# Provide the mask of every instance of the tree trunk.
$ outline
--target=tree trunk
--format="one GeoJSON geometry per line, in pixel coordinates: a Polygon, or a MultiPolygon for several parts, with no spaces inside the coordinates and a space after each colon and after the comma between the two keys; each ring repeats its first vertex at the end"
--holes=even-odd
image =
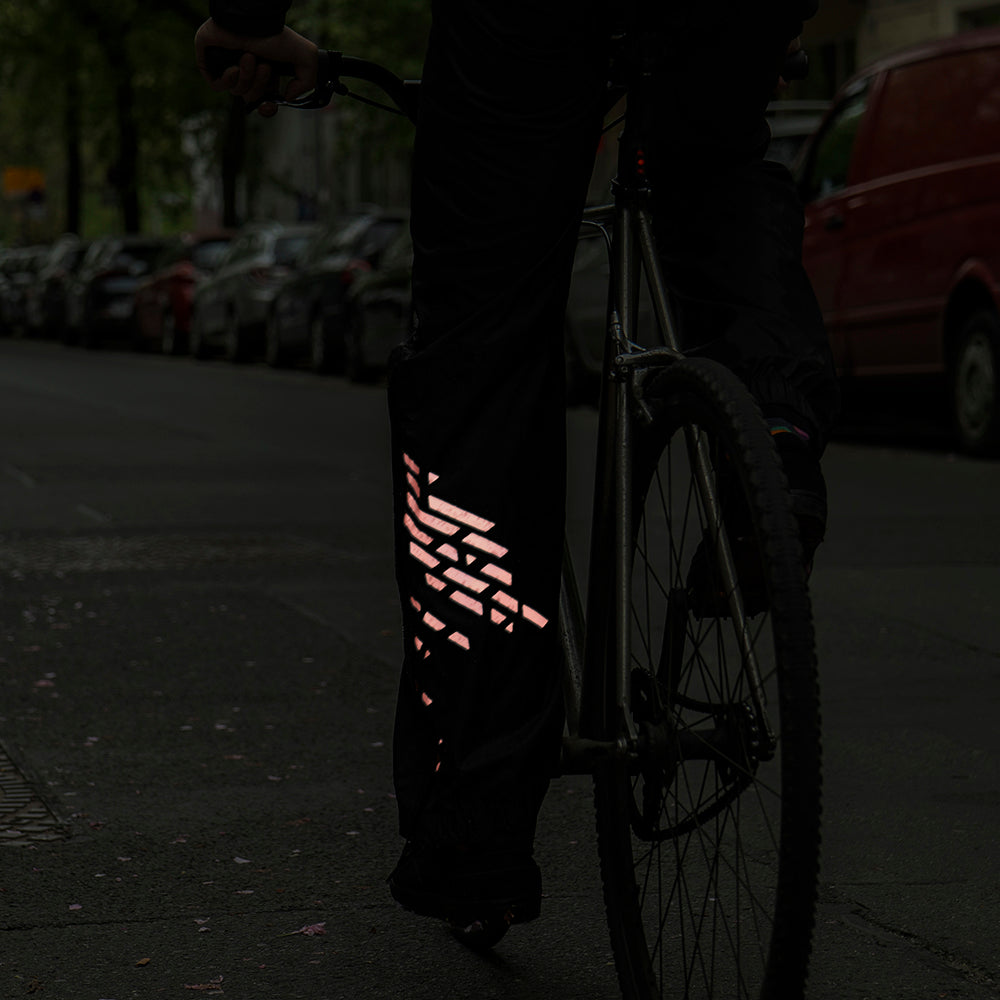
{"type": "MultiPolygon", "coordinates": [[[[138,188],[138,163],[139,157],[137,124],[135,120],[134,93],[132,82],[132,72],[127,60],[123,60],[116,85],[116,111],[118,120],[119,150],[116,179],[122,212],[122,219],[125,233],[141,233],[141,217],[138,188]]],[[[117,57],[121,60],[124,53],[119,53],[117,57]]]]}
{"type": "Polygon", "coordinates": [[[77,66],[67,67],[66,99],[64,120],[65,138],[65,198],[66,208],[65,231],[80,234],[82,224],[82,186],[83,180],[82,167],[79,86],[77,66]]]}
{"type": "Polygon", "coordinates": [[[239,98],[234,98],[229,106],[223,138],[222,162],[223,206],[223,226],[236,229],[240,224],[237,206],[237,181],[242,171],[245,154],[246,126],[246,114],[244,102],[239,98]]]}

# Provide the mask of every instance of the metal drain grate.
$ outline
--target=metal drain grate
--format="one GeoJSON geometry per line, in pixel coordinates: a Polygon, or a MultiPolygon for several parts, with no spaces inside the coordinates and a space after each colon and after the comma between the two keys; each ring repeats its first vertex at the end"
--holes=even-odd
{"type": "Polygon", "coordinates": [[[0,745],[0,845],[7,844],[23,846],[65,839],[68,835],[68,831],[47,806],[0,745]]]}

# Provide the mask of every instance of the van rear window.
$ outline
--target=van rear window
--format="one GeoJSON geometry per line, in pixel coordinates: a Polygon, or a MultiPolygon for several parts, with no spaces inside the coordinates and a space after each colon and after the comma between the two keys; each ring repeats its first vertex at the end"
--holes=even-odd
{"type": "Polygon", "coordinates": [[[947,162],[1000,153],[1000,52],[988,49],[957,53],[900,67],[891,71],[885,91],[884,102],[874,129],[871,164],[878,177],[947,162]]]}

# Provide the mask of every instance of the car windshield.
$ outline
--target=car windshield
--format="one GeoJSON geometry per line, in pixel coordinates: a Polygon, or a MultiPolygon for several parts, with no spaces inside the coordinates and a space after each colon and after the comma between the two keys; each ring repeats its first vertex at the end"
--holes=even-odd
{"type": "Polygon", "coordinates": [[[65,260],[65,265],[66,269],[72,271],[77,268],[85,256],[87,248],[84,244],[74,247],[68,251],[65,260]]]}
{"type": "Polygon", "coordinates": [[[226,239],[203,241],[192,248],[191,255],[192,263],[201,270],[208,271],[213,271],[217,269],[221,260],[227,251],[230,241],[226,239]]]}
{"type": "Polygon", "coordinates": [[[295,261],[309,243],[311,238],[310,234],[279,237],[275,245],[275,263],[283,265],[289,265],[295,261]]]}
{"type": "Polygon", "coordinates": [[[349,223],[337,232],[330,245],[330,250],[334,252],[351,250],[364,235],[370,224],[370,219],[366,217],[361,217],[349,223]]]}
{"type": "Polygon", "coordinates": [[[365,251],[380,253],[396,235],[400,227],[400,221],[393,219],[388,219],[374,222],[366,235],[364,242],[365,251]]]}
{"type": "Polygon", "coordinates": [[[120,248],[114,258],[113,267],[133,270],[138,273],[143,273],[149,270],[152,265],[162,252],[164,246],[160,243],[152,243],[148,244],[131,244],[120,248]]]}

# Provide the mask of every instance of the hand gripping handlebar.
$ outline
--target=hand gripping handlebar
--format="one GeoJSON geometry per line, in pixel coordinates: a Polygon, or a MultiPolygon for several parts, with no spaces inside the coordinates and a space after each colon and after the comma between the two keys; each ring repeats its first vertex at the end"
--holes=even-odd
{"type": "MultiPolygon", "coordinates": [[[[402,79],[381,65],[367,60],[346,56],[338,51],[319,50],[316,85],[314,90],[296,99],[287,100],[275,94],[247,107],[248,113],[264,102],[302,109],[319,109],[327,106],[335,93],[348,96],[383,109],[399,113],[416,122],[419,97],[419,81],[402,79]],[[375,84],[390,98],[394,108],[355,93],[343,82],[343,78],[362,80],[375,84]]],[[[210,46],[205,53],[207,67],[211,75],[218,77],[230,66],[237,64],[243,53],[239,51],[210,46]]],[[[806,78],[810,61],[805,50],[800,49],[786,57],[780,74],[787,81],[806,78]]],[[[274,77],[295,76],[295,67],[287,64],[269,63],[274,77]]]]}
{"type": "MultiPolygon", "coordinates": [[[[276,93],[248,106],[247,110],[252,111],[261,104],[268,103],[302,109],[318,109],[328,106],[334,94],[344,95],[402,114],[415,122],[420,81],[404,81],[383,66],[367,60],[346,56],[337,51],[319,50],[316,85],[314,90],[296,99],[286,100],[276,93]],[[342,78],[368,81],[379,87],[389,98],[395,107],[384,105],[352,92],[342,78]]],[[[239,51],[217,47],[208,47],[205,52],[206,66],[211,76],[218,77],[228,68],[238,63],[243,54],[239,51]]],[[[272,77],[295,76],[295,66],[261,60],[271,67],[272,77]]]]}

